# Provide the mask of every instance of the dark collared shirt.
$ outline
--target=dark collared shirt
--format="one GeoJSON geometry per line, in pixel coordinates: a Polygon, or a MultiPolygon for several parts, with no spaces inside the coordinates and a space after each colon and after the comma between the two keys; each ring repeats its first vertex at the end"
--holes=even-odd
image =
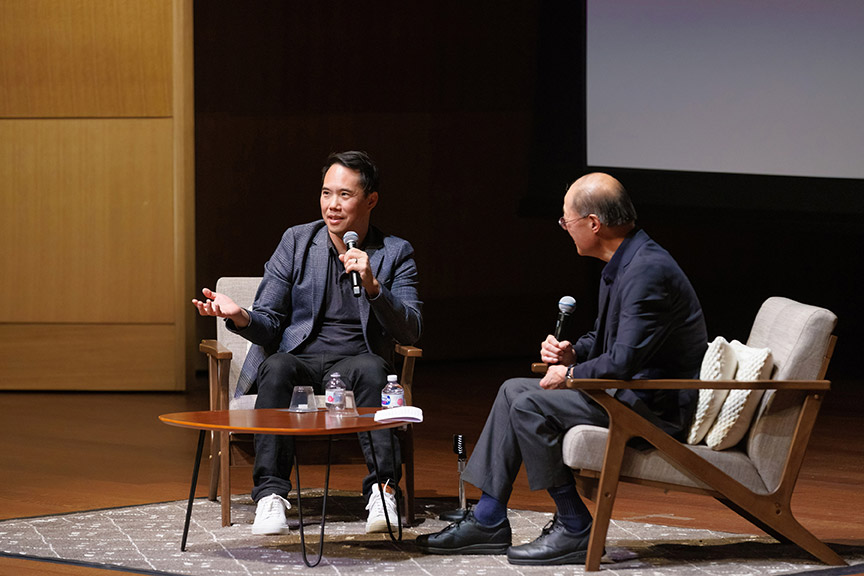
{"type": "Polygon", "coordinates": [[[635,227],[628,233],[611,258],[604,267],[602,271],[601,276],[606,285],[612,284],[618,275],[620,264],[627,250],[635,235],[639,232],[639,228],[635,227]]]}
{"type": "Polygon", "coordinates": [[[344,265],[338,260],[338,252],[330,240],[328,266],[322,314],[316,321],[317,334],[309,339],[297,353],[312,354],[327,354],[353,356],[369,352],[364,337],[360,317],[358,298],[353,295],[350,277],[344,270],[344,265]]]}

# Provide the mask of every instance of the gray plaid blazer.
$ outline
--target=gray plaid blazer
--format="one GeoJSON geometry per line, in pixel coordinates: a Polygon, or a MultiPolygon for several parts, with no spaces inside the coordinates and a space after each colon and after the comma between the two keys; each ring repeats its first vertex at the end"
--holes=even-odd
{"type": "MultiPolygon", "coordinates": [[[[285,231],[279,245],[268,262],[252,308],[249,312],[251,320],[249,326],[239,330],[228,320],[227,328],[252,342],[239,377],[235,397],[241,396],[250,390],[255,380],[260,363],[269,355],[276,352],[293,352],[315,334],[315,322],[322,310],[327,269],[329,240],[324,220],[292,227],[285,231]]],[[[371,225],[363,249],[369,255],[371,268],[382,289],[377,299],[369,300],[363,295],[359,300],[363,332],[369,351],[387,359],[392,359],[394,341],[406,345],[412,345],[419,339],[422,331],[422,305],[417,292],[417,272],[410,243],[397,237],[385,234],[371,225]]]]}

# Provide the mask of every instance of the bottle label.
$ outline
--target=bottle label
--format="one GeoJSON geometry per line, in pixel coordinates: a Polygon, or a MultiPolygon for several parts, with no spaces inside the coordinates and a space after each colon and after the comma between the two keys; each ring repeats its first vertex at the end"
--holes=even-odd
{"type": "Polygon", "coordinates": [[[404,393],[400,392],[392,393],[382,393],[382,408],[394,408],[399,407],[404,405],[404,393]]]}
{"type": "Polygon", "coordinates": [[[331,389],[327,391],[326,402],[328,405],[339,406],[344,406],[344,391],[340,389],[331,389]]]}

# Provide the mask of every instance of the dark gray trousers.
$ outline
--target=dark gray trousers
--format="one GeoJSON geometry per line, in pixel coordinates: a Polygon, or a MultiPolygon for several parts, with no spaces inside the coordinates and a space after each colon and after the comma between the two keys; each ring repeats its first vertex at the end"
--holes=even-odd
{"type": "MultiPolygon", "coordinates": [[[[300,355],[277,353],[267,358],[260,366],[257,379],[258,393],[255,408],[289,408],[294,386],[306,385],[314,387],[316,394],[321,394],[332,372],[339,372],[349,391],[353,390],[357,407],[380,407],[382,390],[386,384],[386,377],[394,371],[382,357],[369,353],[356,356],[300,355]]],[[[252,497],[254,501],[273,493],[286,497],[291,488],[290,478],[295,450],[293,437],[284,435],[255,435],[255,458],[252,497]]],[[[382,483],[388,481],[395,490],[401,477],[401,457],[397,440],[389,429],[372,432],[375,455],[382,483]]],[[[362,484],[363,495],[368,499],[375,481],[372,453],[366,432],[358,435],[367,464],[368,473],[362,484]]]]}
{"type": "Polygon", "coordinates": [[[558,487],[573,482],[572,470],[563,463],[562,439],[567,430],[577,425],[584,424],[609,427],[608,416],[602,408],[580,392],[573,390],[545,390],[539,387],[539,378],[518,378],[508,380],[501,386],[485,425],[462,475],[463,479],[505,504],[509,499],[515,479],[524,461],[530,488],[536,490],[558,487]]]}

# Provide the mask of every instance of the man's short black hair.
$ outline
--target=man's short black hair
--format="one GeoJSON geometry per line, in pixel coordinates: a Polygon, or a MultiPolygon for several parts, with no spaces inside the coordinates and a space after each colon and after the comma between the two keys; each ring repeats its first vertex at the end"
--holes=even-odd
{"type": "Polygon", "coordinates": [[[366,152],[360,151],[347,151],[343,152],[335,153],[330,154],[325,165],[322,170],[322,183],[325,176],[330,167],[334,164],[339,164],[359,173],[361,186],[363,187],[364,194],[368,196],[371,193],[377,191],[379,183],[379,173],[376,165],[366,152]]]}

